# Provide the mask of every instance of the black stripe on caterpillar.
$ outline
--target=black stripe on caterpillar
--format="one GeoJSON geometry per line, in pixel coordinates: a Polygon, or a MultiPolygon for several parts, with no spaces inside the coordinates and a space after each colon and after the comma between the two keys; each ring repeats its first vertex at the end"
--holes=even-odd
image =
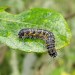
{"type": "Polygon", "coordinates": [[[19,38],[39,38],[45,40],[47,49],[48,49],[48,52],[51,57],[56,57],[57,55],[57,53],[55,47],[55,38],[52,32],[46,30],[40,29],[35,29],[28,28],[24,29],[21,29],[18,34],[19,36],[19,38]]]}

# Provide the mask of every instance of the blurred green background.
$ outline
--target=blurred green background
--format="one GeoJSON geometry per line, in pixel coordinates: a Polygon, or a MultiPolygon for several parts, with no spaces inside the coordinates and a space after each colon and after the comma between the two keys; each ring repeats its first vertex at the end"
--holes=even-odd
{"type": "Polygon", "coordinates": [[[31,8],[39,7],[42,8],[46,8],[53,9],[61,13],[64,17],[68,23],[69,26],[72,32],[72,36],[71,43],[70,45],[66,47],[61,49],[62,50],[58,50],[58,56],[55,58],[54,59],[52,58],[46,53],[42,54],[44,53],[37,54],[39,53],[26,53],[22,51],[12,50],[8,47],[5,45],[0,43],[0,75],[75,75],[75,0],[0,0],[0,6],[7,6],[9,7],[6,11],[13,14],[18,14],[24,11],[26,11],[30,9],[31,8]]]}

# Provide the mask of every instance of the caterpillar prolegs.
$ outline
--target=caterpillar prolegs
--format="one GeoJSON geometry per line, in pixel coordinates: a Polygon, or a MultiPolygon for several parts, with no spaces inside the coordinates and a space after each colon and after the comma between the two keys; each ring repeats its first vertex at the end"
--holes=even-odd
{"type": "Polygon", "coordinates": [[[27,28],[25,29],[21,29],[18,34],[19,36],[19,38],[39,38],[45,40],[47,49],[50,56],[52,57],[56,57],[57,55],[57,53],[55,47],[55,38],[52,32],[46,30],[40,29],[35,29],[27,28]]]}

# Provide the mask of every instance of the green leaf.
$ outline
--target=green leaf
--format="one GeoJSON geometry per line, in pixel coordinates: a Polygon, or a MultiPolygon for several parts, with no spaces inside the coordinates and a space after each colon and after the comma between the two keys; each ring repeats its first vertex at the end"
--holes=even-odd
{"type": "Polygon", "coordinates": [[[35,8],[30,10],[17,15],[14,15],[9,13],[5,11],[0,12],[0,41],[10,47],[16,49],[22,50],[28,52],[43,52],[47,51],[46,47],[45,46],[45,42],[43,40],[37,39],[19,39],[18,34],[19,31],[24,28],[34,28],[39,29],[37,28],[45,29],[49,31],[53,32],[54,36],[55,34],[56,47],[55,45],[56,49],[59,49],[69,44],[70,42],[71,37],[71,33],[67,23],[66,22],[62,16],[62,15],[57,12],[53,10],[41,8],[35,8]]]}

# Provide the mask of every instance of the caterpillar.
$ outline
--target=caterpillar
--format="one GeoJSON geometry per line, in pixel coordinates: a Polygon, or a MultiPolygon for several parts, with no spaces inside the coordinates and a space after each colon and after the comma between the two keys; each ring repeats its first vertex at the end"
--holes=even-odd
{"type": "Polygon", "coordinates": [[[57,53],[55,47],[55,38],[52,32],[42,29],[35,29],[27,28],[25,29],[21,29],[18,34],[19,36],[19,38],[38,38],[42,39],[46,42],[46,46],[49,54],[51,57],[56,57],[57,55],[57,53]]]}

